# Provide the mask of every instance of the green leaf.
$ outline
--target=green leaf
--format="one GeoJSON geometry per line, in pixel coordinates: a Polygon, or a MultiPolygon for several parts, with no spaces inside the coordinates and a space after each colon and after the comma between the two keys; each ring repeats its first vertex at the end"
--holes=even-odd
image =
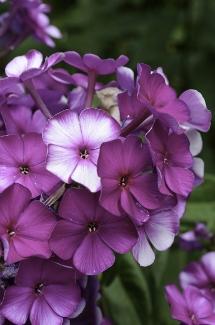
{"type": "Polygon", "coordinates": [[[118,275],[116,279],[112,282],[110,286],[103,286],[103,297],[106,303],[108,309],[110,313],[110,317],[115,325],[132,325],[130,324],[140,325],[144,323],[144,325],[151,325],[150,319],[150,315],[152,311],[150,296],[148,285],[144,275],[140,267],[134,259],[130,253],[118,257],[120,260],[120,267],[118,270],[118,275]]]}

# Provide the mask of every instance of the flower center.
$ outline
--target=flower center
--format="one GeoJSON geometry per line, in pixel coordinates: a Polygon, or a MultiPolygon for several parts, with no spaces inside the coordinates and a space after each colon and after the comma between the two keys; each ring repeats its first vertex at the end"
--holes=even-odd
{"type": "Polygon", "coordinates": [[[14,232],[15,229],[14,228],[10,226],[7,230],[7,232],[9,236],[9,237],[13,237],[15,234],[15,230],[14,232]]]}
{"type": "Polygon", "coordinates": [[[41,284],[37,284],[35,287],[35,293],[40,293],[43,291],[41,291],[44,284],[42,282],[41,284]]]}
{"type": "Polygon", "coordinates": [[[97,229],[97,225],[94,223],[89,223],[88,228],[89,232],[91,233],[96,231],[97,229]]]}
{"type": "Polygon", "coordinates": [[[23,175],[27,175],[29,172],[29,168],[27,167],[20,167],[20,171],[23,175]]]}
{"type": "Polygon", "coordinates": [[[82,149],[84,150],[80,150],[79,154],[82,159],[87,159],[89,157],[89,153],[87,149],[82,149]]]}
{"type": "Polygon", "coordinates": [[[128,177],[127,176],[123,176],[120,181],[120,184],[119,185],[123,187],[125,187],[127,185],[128,181],[128,177]]]}

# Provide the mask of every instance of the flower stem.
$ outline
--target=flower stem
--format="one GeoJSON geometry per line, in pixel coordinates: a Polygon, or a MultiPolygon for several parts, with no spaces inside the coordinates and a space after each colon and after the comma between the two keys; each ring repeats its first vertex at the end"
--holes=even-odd
{"type": "Polygon", "coordinates": [[[146,120],[145,117],[146,114],[144,110],[142,110],[126,127],[122,129],[120,136],[124,137],[126,136],[137,128],[142,123],[143,123],[142,125],[144,126],[152,122],[153,116],[154,115],[150,115],[146,120]],[[144,120],[144,124],[143,122],[144,120]]]}
{"type": "Polygon", "coordinates": [[[86,108],[90,108],[92,104],[95,88],[97,74],[96,73],[94,70],[90,70],[88,73],[88,80],[87,97],[85,107],[86,108]]]}
{"type": "Polygon", "coordinates": [[[36,105],[41,111],[47,119],[49,119],[53,116],[51,114],[44,103],[37,91],[32,81],[32,79],[27,79],[29,80],[25,80],[24,83],[25,86],[29,92],[34,101],[36,105]]]}

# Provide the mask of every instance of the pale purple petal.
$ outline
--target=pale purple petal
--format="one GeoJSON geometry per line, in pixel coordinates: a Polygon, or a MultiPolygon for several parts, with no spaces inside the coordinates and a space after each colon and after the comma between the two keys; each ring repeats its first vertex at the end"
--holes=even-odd
{"type": "Polygon", "coordinates": [[[68,51],[64,53],[65,55],[64,59],[63,60],[70,65],[71,65],[83,71],[87,72],[87,69],[83,63],[83,61],[81,57],[77,52],[72,51],[68,51]]]}
{"type": "Polygon", "coordinates": [[[43,58],[42,54],[39,52],[35,50],[30,50],[27,54],[22,56],[18,56],[8,63],[5,69],[5,72],[8,77],[18,77],[24,72],[29,69],[36,68],[40,68],[43,58]]]}
{"type": "Polygon", "coordinates": [[[49,120],[46,125],[43,132],[43,139],[46,145],[51,144],[68,148],[74,147],[76,144],[78,147],[82,140],[81,131],[80,127],[78,114],[74,111],[68,110],[59,113],[49,120]]]}
{"type": "Polygon", "coordinates": [[[75,267],[81,272],[87,275],[94,275],[98,274],[102,272],[113,265],[115,258],[114,254],[108,246],[99,238],[97,234],[93,233],[89,233],[85,238],[81,244],[77,249],[73,257],[73,262],[75,267]]]}
{"type": "Polygon", "coordinates": [[[201,294],[200,290],[194,287],[190,287],[188,286],[184,291],[184,296],[191,312],[195,315],[195,318],[200,319],[204,318],[210,315],[213,311],[213,307],[211,302],[205,297],[201,294]]]}
{"type": "Polygon", "coordinates": [[[179,278],[180,284],[183,290],[184,289],[190,285],[200,288],[202,288],[207,287],[210,281],[201,264],[200,264],[196,262],[192,262],[187,265],[187,267],[181,272],[180,273],[179,278]]]}
{"type": "Polygon", "coordinates": [[[81,184],[86,187],[92,192],[96,192],[100,190],[101,186],[101,182],[100,178],[97,173],[97,169],[96,165],[91,162],[89,158],[87,159],[81,159],[74,170],[72,174],[72,179],[76,182],[81,184]]]}
{"type": "Polygon", "coordinates": [[[150,218],[145,224],[145,231],[154,247],[158,250],[161,251],[165,250],[171,246],[177,233],[179,229],[179,220],[177,214],[171,209],[167,209],[169,210],[160,211],[153,213],[150,218]]]}
{"type": "Polygon", "coordinates": [[[80,157],[78,152],[76,150],[59,146],[57,146],[50,144],[48,147],[48,155],[46,161],[46,167],[48,171],[49,171],[58,177],[63,181],[69,184],[73,181],[71,177],[74,170],[80,161],[80,157]]]}
{"type": "Polygon", "coordinates": [[[190,111],[190,118],[187,122],[183,123],[183,125],[200,130],[201,131],[206,132],[209,130],[210,126],[211,116],[211,112],[206,108],[206,104],[204,99],[200,93],[198,91],[194,90],[187,90],[181,94],[179,98],[186,103],[190,111]]]}
{"type": "Polygon", "coordinates": [[[194,157],[193,162],[193,167],[192,165],[191,171],[193,172],[195,179],[194,183],[194,187],[197,186],[198,186],[203,183],[204,179],[203,181],[204,173],[204,161],[200,158],[198,158],[194,157]]]}
{"type": "Polygon", "coordinates": [[[19,78],[15,77],[5,77],[7,78],[0,79],[0,89],[8,88],[9,87],[13,87],[18,84],[20,83],[20,82],[19,78]]]}
{"type": "Polygon", "coordinates": [[[186,132],[186,136],[188,137],[190,144],[190,151],[194,157],[195,156],[197,155],[201,152],[203,145],[203,143],[201,135],[197,130],[193,129],[188,129],[186,132]]]}
{"type": "Polygon", "coordinates": [[[135,259],[140,265],[141,266],[147,266],[151,265],[154,261],[155,259],[155,255],[146,237],[146,235],[143,227],[140,227],[138,230],[139,238],[136,245],[133,247],[132,252],[135,259]]]}
{"type": "Polygon", "coordinates": [[[100,147],[102,143],[116,139],[120,134],[121,130],[120,126],[112,117],[108,115],[105,111],[92,108],[86,109],[80,114],[80,125],[83,136],[83,140],[85,144],[89,149],[93,148],[95,149],[100,147]]]}

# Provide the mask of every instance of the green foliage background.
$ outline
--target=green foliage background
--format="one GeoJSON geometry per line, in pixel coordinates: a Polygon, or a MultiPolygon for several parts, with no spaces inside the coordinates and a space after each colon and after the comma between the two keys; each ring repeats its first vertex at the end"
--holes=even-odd
{"type": "MultiPolygon", "coordinates": [[[[52,7],[50,18],[52,24],[57,26],[62,32],[64,38],[56,41],[56,48],[52,49],[28,39],[12,53],[0,61],[1,74],[3,74],[5,65],[15,56],[25,54],[30,48],[36,48],[46,56],[51,54],[55,51],[64,51],[73,50],[78,52],[82,55],[86,53],[94,53],[103,58],[111,57],[116,58],[123,53],[130,58],[128,66],[135,70],[137,62],[148,63],[154,70],[161,65],[169,80],[171,86],[175,88],[179,96],[185,89],[196,89],[201,92],[206,101],[208,108],[215,114],[215,0],[209,0],[75,0],[46,0],[52,7]]],[[[189,253],[178,250],[177,239],[172,248],[166,252],[158,253],[155,263],[149,268],[140,268],[129,255],[118,256],[114,267],[108,270],[101,276],[102,290],[102,297],[101,304],[104,311],[112,320],[114,325],[173,325],[179,323],[170,317],[170,310],[164,298],[164,285],[172,282],[177,283],[179,273],[189,261],[198,259],[205,251],[189,253]]],[[[204,159],[206,175],[205,184],[195,190],[188,205],[186,214],[182,221],[181,232],[193,228],[195,221],[204,221],[211,231],[215,232],[215,178],[214,174],[215,156],[214,144],[215,134],[215,120],[213,118],[211,128],[208,134],[202,134],[204,147],[200,156],[204,159]]],[[[215,250],[213,244],[208,250],[215,250]]],[[[5,9],[5,5],[0,5],[5,9]]]]}

